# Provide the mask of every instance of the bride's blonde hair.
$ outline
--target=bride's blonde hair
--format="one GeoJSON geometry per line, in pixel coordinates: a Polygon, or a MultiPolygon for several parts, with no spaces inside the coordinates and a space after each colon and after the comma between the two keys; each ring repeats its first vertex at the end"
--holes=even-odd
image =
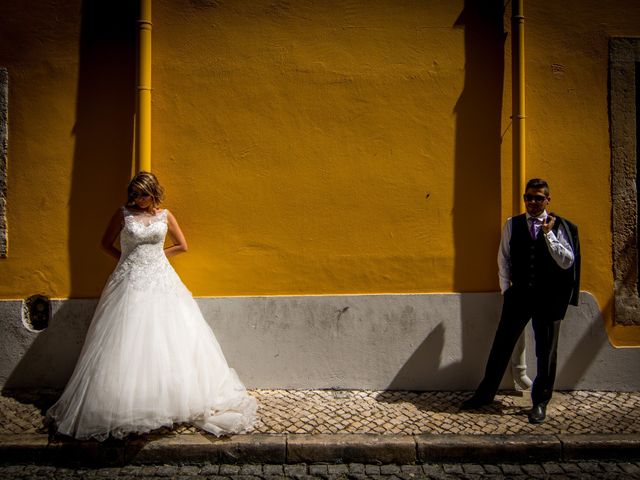
{"type": "Polygon", "coordinates": [[[136,193],[139,192],[150,196],[151,197],[154,209],[160,205],[164,197],[164,190],[160,185],[155,175],[151,172],[141,171],[135,175],[129,183],[127,190],[128,195],[127,206],[135,206],[136,193]]]}

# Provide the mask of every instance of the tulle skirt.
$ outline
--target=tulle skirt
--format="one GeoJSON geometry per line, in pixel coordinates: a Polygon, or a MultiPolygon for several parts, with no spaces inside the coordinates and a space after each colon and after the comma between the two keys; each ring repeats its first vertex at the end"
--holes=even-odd
{"type": "Polygon", "coordinates": [[[60,399],[47,411],[47,417],[55,423],[58,432],[81,439],[92,438],[103,440],[109,436],[120,438],[130,433],[142,433],[177,423],[188,422],[218,436],[249,431],[255,421],[257,405],[255,399],[249,395],[233,369],[229,368],[220,346],[190,293],[181,283],[172,292],[147,290],[132,288],[126,276],[119,281],[108,283],[100,299],[75,369],[60,399]]]}

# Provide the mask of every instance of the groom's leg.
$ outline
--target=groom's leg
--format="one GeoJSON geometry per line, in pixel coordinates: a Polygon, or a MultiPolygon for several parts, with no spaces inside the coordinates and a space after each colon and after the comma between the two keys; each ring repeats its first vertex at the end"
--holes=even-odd
{"type": "Polygon", "coordinates": [[[480,403],[490,403],[494,398],[510,360],[514,347],[530,318],[531,312],[526,306],[527,303],[520,298],[510,288],[505,294],[501,316],[487,362],[484,376],[473,397],[480,403]]]}

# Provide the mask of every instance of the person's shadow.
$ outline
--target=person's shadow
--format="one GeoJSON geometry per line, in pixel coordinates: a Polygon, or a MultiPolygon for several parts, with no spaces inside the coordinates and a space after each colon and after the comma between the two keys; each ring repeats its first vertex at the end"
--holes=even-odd
{"type": "MultiPolygon", "coordinates": [[[[464,29],[465,63],[464,87],[454,108],[456,119],[455,150],[454,205],[452,213],[454,258],[454,290],[460,293],[460,329],[453,337],[459,338],[462,358],[441,368],[442,355],[445,350],[445,325],[441,323],[432,330],[403,366],[389,385],[388,390],[414,389],[459,391],[479,382],[499,317],[500,296],[496,293],[494,302],[487,293],[471,293],[487,290],[487,282],[494,282],[497,290],[497,273],[496,258],[501,227],[501,180],[502,106],[504,74],[504,7],[501,0],[465,0],[463,10],[453,26],[464,29]],[[495,318],[495,326],[489,329],[485,320],[495,318]]],[[[448,405],[426,394],[409,396],[420,409],[449,412],[458,411],[458,404],[466,395],[452,396],[454,403],[448,405]]],[[[381,393],[377,398],[381,401],[398,398],[392,394],[381,393]]],[[[457,328],[454,318],[446,318],[448,328],[457,328]]]]}

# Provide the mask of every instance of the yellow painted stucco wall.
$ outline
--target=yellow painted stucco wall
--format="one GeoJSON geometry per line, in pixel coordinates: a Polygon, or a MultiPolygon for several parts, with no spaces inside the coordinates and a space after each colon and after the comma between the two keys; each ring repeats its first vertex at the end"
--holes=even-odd
{"type": "MultiPolygon", "coordinates": [[[[167,190],[166,206],[174,212],[189,241],[190,251],[172,262],[189,288],[197,296],[497,291],[496,252],[502,221],[513,213],[510,115],[511,105],[509,11],[503,17],[502,2],[443,1],[274,1],[154,0],[153,5],[153,63],[152,166],[167,190]]],[[[8,209],[10,256],[0,261],[0,298],[22,298],[35,293],[64,297],[97,297],[114,262],[99,252],[99,241],[109,216],[122,202],[131,167],[135,73],[135,7],[129,2],[35,2],[26,7],[20,1],[5,6],[0,22],[0,66],[10,69],[8,209]]],[[[640,35],[640,9],[623,0],[570,2],[525,2],[527,73],[527,176],[547,177],[552,187],[552,208],[580,225],[584,261],[582,288],[595,294],[615,344],[640,344],[638,329],[611,328],[612,294],[609,124],[607,108],[607,52],[609,35],[640,35]]]]}

